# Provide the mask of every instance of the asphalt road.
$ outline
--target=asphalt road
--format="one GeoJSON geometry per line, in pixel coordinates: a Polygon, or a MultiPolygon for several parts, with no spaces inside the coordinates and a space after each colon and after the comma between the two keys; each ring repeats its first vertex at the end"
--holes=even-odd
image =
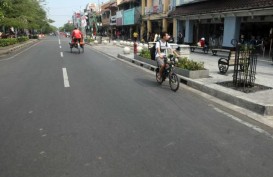
{"type": "Polygon", "coordinates": [[[175,93],[170,90],[167,82],[160,86],[155,82],[154,75],[115,59],[107,57],[93,50],[87,45],[84,54],[69,53],[68,39],[61,38],[60,45],[57,37],[49,37],[31,48],[15,57],[0,60],[0,177],[192,177],[273,177],[273,140],[271,136],[254,128],[240,123],[221,111],[202,97],[186,89],[181,89],[175,93]]]}

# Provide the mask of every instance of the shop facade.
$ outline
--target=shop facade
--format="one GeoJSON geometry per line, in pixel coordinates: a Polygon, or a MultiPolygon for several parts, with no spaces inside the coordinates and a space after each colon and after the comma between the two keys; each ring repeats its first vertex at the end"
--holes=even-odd
{"type": "Polygon", "coordinates": [[[222,0],[214,1],[216,0],[210,0],[183,5],[176,7],[176,10],[171,13],[171,16],[174,20],[177,32],[181,31],[183,34],[185,43],[192,44],[196,44],[200,38],[204,37],[209,45],[213,47],[217,47],[228,48],[233,47],[230,40],[234,39],[246,43],[262,43],[266,50],[269,50],[270,44],[270,31],[273,27],[273,0],[264,1],[260,0],[249,0],[248,2],[244,1],[232,0],[228,1],[222,0]],[[260,2],[259,6],[256,4],[260,2]]]}

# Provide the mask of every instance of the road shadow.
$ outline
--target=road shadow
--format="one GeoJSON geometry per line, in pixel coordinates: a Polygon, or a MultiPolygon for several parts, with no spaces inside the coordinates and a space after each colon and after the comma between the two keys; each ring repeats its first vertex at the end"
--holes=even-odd
{"type": "Polygon", "coordinates": [[[224,74],[219,72],[220,71],[216,72],[216,73],[220,74],[218,75],[227,76],[232,76],[234,72],[233,69],[234,68],[230,69],[225,73],[224,74]]]}
{"type": "Polygon", "coordinates": [[[65,53],[69,54],[67,53],[72,54],[77,54],[75,55],[83,54],[82,50],[79,54],[78,51],[74,50],[73,52],[73,49],[71,53],[71,51],[64,51],[64,53],[65,53]]]}
{"type": "Polygon", "coordinates": [[[165,90],[170,90],[169,82],[168,80],[164,81],[161,85],[157,83],[155,79],[153,80],[142,78],[138,78],[134,79],[135,82],[144,87],[149,88],[147,87],[152,88],[161,88],[165,90]]]}

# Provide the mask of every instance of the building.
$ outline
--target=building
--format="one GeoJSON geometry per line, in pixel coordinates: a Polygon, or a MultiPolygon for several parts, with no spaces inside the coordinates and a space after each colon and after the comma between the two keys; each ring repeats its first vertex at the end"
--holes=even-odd
{"type": "Polygon", "coordinates": [[[128,40],[128,39],[132,39],[132,36],[133,32],[138,32],[138,34],[140,34],[141,18],[141,0],[117,0],[117,5],[119,10],[116,13],[116,31],[121,33],[121,39],[128,40]]]}
{"type": "Polygon", "coordinates": [[[184,38],[185,43],[196,44],[201,37],[204,37],[211,47],[219,47],[228,48],[233,47],[230,40],[236,39],[242,42],[249,42],[262,43],[268,51],[269,50],[270,44],[270,31],[273,27],[273,0],[216,0],[186,0],[182,1],[176,1],[176,9],[168,15],[173,18],[174,25],[174,30],[180,31],[184,34],[185,40],[184,38]]]}
{"type": "Polygon", "coordinates": [[[86,7],[86,10],[95,11],[93,12],[98,12],[99,10],[99,9],[96,3],[88,3],[86,7]]]}
{"type": "Polygon", "coordinates": [[[109,1],[107,2],[102,4],[101,7],[101,15],[102,27],[101,31],[102,35],[109,36],[111,31],[110,26],[110,18],[111,14],[110,14],[111,12],[109,6],[110,8],[111,1],[109,1]]]}
{"type": "Polygon", "coordinates": [[[88,35],[97,35],[98,32],[100,27],[101,27],[100,10],[100,6],[99,8],[96,3],[89,3],[85,6],[87,7],[84,10],[86,18],[87,16],[86,23],[87,23],[85,28],[87,36],[88,35]]]}
{"type": "Polygon", "coordinates": [[[141,33],[141,37],[146,40],[153,41],[153,38],[155,33],[159,33],[163,31],[165,31],[173,35],[173,21],[171,17],[169,17],[169,13],[173,10],[175,5],[172,0],[142,0],[142,23],[141,28],[142,26],[141,33]]]}

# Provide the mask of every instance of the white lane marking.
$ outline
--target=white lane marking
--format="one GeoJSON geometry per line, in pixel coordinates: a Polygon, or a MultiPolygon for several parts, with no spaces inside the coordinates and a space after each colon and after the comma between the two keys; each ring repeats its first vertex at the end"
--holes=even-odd
{"type": "Polygon", "coordinates": [[[264,130],[259,127],[249,123],[238,118],[230,114],[219,109],[220,108],[213,107],[214,109],[215,110],[220,113],[223,114],[228,117],[248,127],[256,131],[269,137],[273,139],[273,135],[264,130]]]}
{"type": "Polygon", "coordinates": [[[61,48],[62,48],[62,46],[58,46],[61,48]]]}
{"type": "Polygon", "coordinates": [[[63,52],[60,52],[61,57],[63,57],[63,52]]]}
{"type": "Polygon", "coordinates": [[[66,68],[62,68],[63,72],[64,83],[64,87],[70,87],[69,81],[68,77],[67,70],[66,68]]]}
{"type": "Polygon", "coordinates": [[[24,50],[11,57],[5,59],[1,59],[0,62],[3,61],[11,60],[12,59],[25,52],[35,46],[39,44],[41,42],[39,42],[33,45],[28,48],[27,48],[24,50]]]}
{"type": "Polygon", "coordinates": [[[59,38],[59,45],[61,45],[61,42],[59,38]]]}

